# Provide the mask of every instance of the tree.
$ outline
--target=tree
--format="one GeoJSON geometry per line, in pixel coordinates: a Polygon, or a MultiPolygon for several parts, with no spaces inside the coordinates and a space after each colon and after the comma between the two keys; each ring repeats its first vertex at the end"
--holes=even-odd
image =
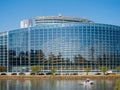
{"type": "Polygon", "coordinates": [[[109,70],[109,68],[104,66],[100,67],[101,73],[102,71],[104,76],[105,74],[105,72],[109,70]]]}
{"type": "Polygon", "coordinates": [[[84,68],[85,72],[86,70],[86,75],[88,75],[88,74],[91,70],[91,68],[84,68]]]}
{"type": "Polygon", "coordinates": [[[116,83],[114,90],[120,90],[120,80],[117,80],[116,83]]]}
{"type": "Polygon", "coordinates": [[[31,70],[34,72],[38,73],[44,69],[40,66],[38,65],[35,66],[32,66],[31,70]]]}
{"type": "Polygon", "coordinates": [[[53,76],[56,71],[56,68],[51,68],[50,70],[52,74],[53,76]]]}
{"type": "Polygon", "coordinates": [[[6,68],[4,66],[0,66],[0,72],[2,72],[6,71],[6,68]]]}
{"type": "Polygon", "coordinates": [[[118,73],[120,70],[120,66],[117,66],[116,69],[118,73]]]}

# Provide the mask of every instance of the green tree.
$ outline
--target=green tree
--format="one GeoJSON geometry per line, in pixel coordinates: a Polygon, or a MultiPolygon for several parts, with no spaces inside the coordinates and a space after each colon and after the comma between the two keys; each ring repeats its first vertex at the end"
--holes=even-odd
{"type": "Polygon", "coordinates": [[[34,72],[38,73],[44,69],[40,66],[38,65],[35,66],[32,66],[31,70],[34,72]]]}
{"type": "Polygon", "coordinates": [[[51,68],[50,70],[52,74],[53,76],[56,71],[56,68],[51,68]]]}
{"type": "Polygon", "coordinates": [[[86,70],[86,75],[88,75],[88,74],[91,70],[91,68],[84,68],[85,72],[86,70]]]}
{"type": "Polygon", "coordinates": [[[105,74],[109,69],[108,67],[103,66],[101,68],[100,66],[101,73],[102,71],[104,76],[105,74]]]}
{"type": "Polygon", "coordinates": [[[116,69],[118,73],[120,70],[120,66],[117,66],[116,69]]]}
{"type": "Polygon", "coordinates": [[[114,90],[120,90],[120,80],[117,80],[115,86],[114,90]]]}
{"type": "Polygon", "coordinates": [[[4,66],[0,66],[0,72],[2,72],[6,71],[6,68],[4,66]]]}

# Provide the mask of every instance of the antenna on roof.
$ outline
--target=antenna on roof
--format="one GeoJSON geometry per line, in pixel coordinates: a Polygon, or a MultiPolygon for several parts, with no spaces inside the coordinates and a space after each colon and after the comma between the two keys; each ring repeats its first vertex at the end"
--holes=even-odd
{"type": "Polygon", "coordinates": [[[63,15],[60,13],[57,15],[60,17],[63,15]]]}

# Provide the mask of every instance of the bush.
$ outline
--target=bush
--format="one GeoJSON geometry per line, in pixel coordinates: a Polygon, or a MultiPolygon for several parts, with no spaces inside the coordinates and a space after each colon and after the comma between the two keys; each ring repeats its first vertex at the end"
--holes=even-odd
{"type": "Polygon", "coordinates": [[[4,66],[0,66],[0,72],[2,72],[6,71],[6,68],[4,66]]]}

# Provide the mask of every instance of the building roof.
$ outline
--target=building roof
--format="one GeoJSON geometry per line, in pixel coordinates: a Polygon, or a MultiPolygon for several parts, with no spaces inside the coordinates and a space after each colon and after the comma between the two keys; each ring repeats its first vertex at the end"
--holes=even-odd
{"type": "Polygon", "coordinates": [[[48,23],[61,23],[74,22],[78,22],[91,23],[95,23],[93,21],[83,18],[77,18],[65,16],[58,15],[60,16],[39,16],[34,18],[35,22],[35,24],[45,23],[43,24],[48,23]]]}

